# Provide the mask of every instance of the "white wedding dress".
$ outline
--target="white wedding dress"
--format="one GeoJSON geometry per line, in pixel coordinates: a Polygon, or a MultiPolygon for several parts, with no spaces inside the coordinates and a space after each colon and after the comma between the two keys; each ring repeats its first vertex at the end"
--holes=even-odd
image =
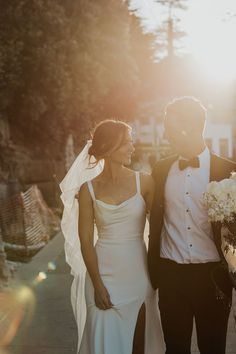
{"type": "Polygon", "coordinates": [[[98,260],[99,270],[102,280],[110,295],[113,308],[103,311],[96,307],[94,299],[94,289],[88,273],[86,273],[85,284],[85,293],[87,313],[85,326],[78,354],[132,354],[133,340],[139,310],[144,302],[146,310],[145,347],[145,354],[163,354],[165,350],[157,303],[156,294],[151,287],[147,267],[147,252],[143,237],[146,218],[146,206],[140,191],[139,173],[136,173],[137,194],[118,205],[112,205],[96,199],[91,181],[87,182],[93,202],[95,214],[95,220],[98,232],[98,239],[95,246],[98,260]]]}

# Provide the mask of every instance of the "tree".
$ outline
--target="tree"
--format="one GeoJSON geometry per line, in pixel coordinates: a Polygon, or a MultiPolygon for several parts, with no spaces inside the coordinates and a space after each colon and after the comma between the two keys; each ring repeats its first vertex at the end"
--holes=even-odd
{"type": "Polygon", "coordinates": [[[179,28],[179,24],[180,20],[176,15],[176,10],[186,10],[187,6],[186,4],[188,0],[155,0],[155,2],[163,6],[166,10],[166,20],[162,24],[156,31],[157,37],[157,43],[156,41],[158,56],[160,58],[166,56],[169,58],[173,58],[176,53],[177,49],[177,44],[181,38],[185,36],[185,32],[179,28]]]}
{"type": "Polygon", "coordinates": [[[114,0],[24,0],[4,2],[0,0],[1,11],[0,18],[0,116],[7,117],[10,124],[11,136],[14,143],[25,146],[32,157],[49,156],[54,159],[63,159],[67,138],[71,135],[74,141],[76,153],[89,135],[89,130],[96,122],[109,117],[131,120],[136,117],[140,102],[146,99],[153,78],[154,36],[143,33],[139,20],[128,9],[127,2],[114,0]]]}
{"type": "Polygon", "coordinates": [[[156,74],[158,64],[155,61],[156,50],[155,45],[156,36],[152,33],[147,33],[140,25],[140,21],[136,15],[135,10],[131,17],[130,36],[130,40],[132,51],[132,55],[135,59],[136,63],[138,67],[138,75],[141,81],[137,100],[138,104],[136,115],[136,117],[141,118],[144,114],[147,118],[151,113],[147,110],[147,106],[153,98],[153,93],[155,93],[156,83],[157,78],[155,74],[156,74]]]}
{"type": "Polygon", "coordinates": [[[1,25],[0,52],[6,54],[1,59],[1,91],[2,115],[6,115],[9,120],[13,137],[16,141],[24,139],[25,144],[33,145],[43,143],[50,141],[54,144],[60,140],[62,131],[56,127],[67,111],[66,100],[71,91],[70,82],[66,68],[66,54],[68,50],[68,43],[70,43],[68,20],[65,15],[63,8],[55,1],[23,0],[19,2],[12,2],[1,4],[1,25]]]}
{"type": "Polygon", "coordinates": [[[46,149],[59,158],[69,133],[73,133],[76,143],[81,144],[93,122],[112,116],[132,118],[136,104],[135,100],[139,85],[138,69],[135,60],[132,56],[130,41],[130,15],[126,4],[122,1],[98,0],[77,1],[45,0],[30,0],[13,1],[6,3],[0,0],[1,11],[0,16],[0,86],[1,115],[7,117],[10,123],[13,140],[28,146],[34,153],[37,149],[40,155],[46,149]]]}

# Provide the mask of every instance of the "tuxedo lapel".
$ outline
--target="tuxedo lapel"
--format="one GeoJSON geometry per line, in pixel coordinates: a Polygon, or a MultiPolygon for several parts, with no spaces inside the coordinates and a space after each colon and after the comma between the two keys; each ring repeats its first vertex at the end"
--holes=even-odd
{"type": "Polygon", "coordinates": [[[178,156],[176,155],[168,159],[161,161],[160,160],[160,165],[157,166],[157,169],[155,179],[155,186],[157,193],[158,197],[157,204],[158,202],[162,204],[163,204],[164,200],[164,196],[165,186],[166,180],[170,169],[172,165],[178,158],[178,156]]]}
{"type": "Polygon", "coordinates": [[[234,172],[236,169],[236,165],[235,163],[231,161],[220,157],[212,153],[210,155],[210,182],[213,181],[219,181],[226,178],[229,178],[232,172],[234,172]]]}
{"type": "Polygon", "coordinates": [[[225,169],[222,168],[222,159],[216,155],[212,153],[210,153],[210,182],[215,181],[219,181],[225,178],[226,178],[226,173],[225,169]]]}
{"type": "Polygon", "coordinates": [[[158,286],[158,282],[160,278],[160,274],[158,274],[159,267],[160,251],[160,240],[163,223],[164,211],[164,197],[165,185],[168,174],[171,167],[173,163],[177,160],[178,156],[174,156],[164,160],[160,160],[157,164],[152,174],[155,182],[155,191],[153,203],[151,211],[150,220],[150,232],[149,236],[148,259],[148,263],[150,278],[153,287],[155,290],[158,286]]]}
{"type": "Polygon", "coordinates": [[[168,174],[171,167],[173,163],[177,160],[178,156],[174,156],[165,160],[161,160],[157,165],[153,173],[155,184],[155,192],[153,204],[151,212],[150,231],[154,238],[160,238],[160,234],[163,222],[164,204],[164,197],[165,185],[168,174]]]}

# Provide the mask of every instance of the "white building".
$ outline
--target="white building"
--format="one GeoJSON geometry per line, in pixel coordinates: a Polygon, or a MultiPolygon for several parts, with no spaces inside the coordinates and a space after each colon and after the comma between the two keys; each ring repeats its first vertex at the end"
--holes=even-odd
{"type": "Polygon", "coordinates": [[[221,156],[232,158],[233,156],[233,130],[231,125],[229,124],[217,123],[212,123],[208,122],[205,129],[204,136],[208,145],[212,151],[221,156]]]}
{"type": "MultiPolygon", "coordinates": [[[[207,144],[213,152],[221,156],[232,158],[233,156],[233,131],[231,124],[215,123],[207,121],[205,130],[204,135],[207,144]]],[[[153,146],[157,146],[166,140],[163,138],[164,133],[164,129],[163,124],[157,124],[154,118],[150,118],[144,123],[139,122],[141,121],[136,120],[133,125],[134,131],[134,138],[136,142],[140,142],[142,144],[149,144],[153,146]]]]}

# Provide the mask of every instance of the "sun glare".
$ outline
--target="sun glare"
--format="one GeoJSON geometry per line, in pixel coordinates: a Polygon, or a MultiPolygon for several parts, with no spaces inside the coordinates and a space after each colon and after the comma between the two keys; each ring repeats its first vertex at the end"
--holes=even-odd
{"type": "MultiPolygon", "coordinates": [[[[198,64],[196,70],[210,79],[224,83],[236,80],[236,47],[235,43],[236,29],[236,0],[187,0],[187,9],[182,11],[177,11],[176,14],[180,20],[179,25],[186,35],[181,44],[184,52],[193,55],[195,60],[198,64]]],[[[167,12],[165,8],[153,0],[131,0],[132,6],[139,9],[139,14],[143,20],[145,28],[149,31],[155,31],[156,27],[161,25],[166,18],[167,12]]]]}
{"type": "Polygon", "coordinates": [[[186,46],[188,51],[193,54],[195,58],[203,70],[204,74],[215,80],[225,82],[236,80],[236,47],[235,43],[236,27],[236,0],[227,0],[223,1],[219,0],[211,1],[213,0],[192,0],[191,5],[183,20],[187,30],[188,36],[186,40],[186,46]]]}

